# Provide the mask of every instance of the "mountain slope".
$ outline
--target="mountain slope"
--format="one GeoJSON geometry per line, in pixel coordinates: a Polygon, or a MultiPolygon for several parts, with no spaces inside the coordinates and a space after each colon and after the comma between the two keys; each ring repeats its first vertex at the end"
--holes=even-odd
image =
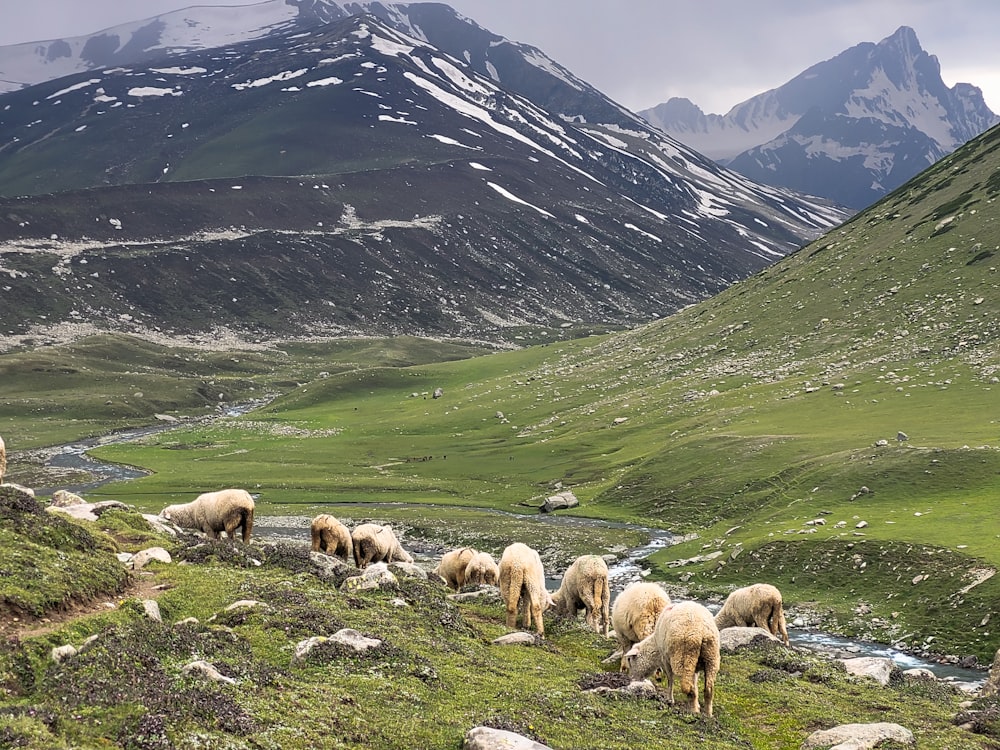
{"type": "Polygon", "coordinates": [[[724,116],[706,115],[688,100],[673,100],[640,113],[651,122],[688,145],[751,178],[811,194],[822,195],[854,208],[863,208],[1000,120],[984,103],[980,89],[962,82],[948,89],[942,81],[938,59],[922,49],[914,31],[905,26],[877,44],[862,43],[808,69],[784,85],[737,105],[724,116]]]}
{"type": "Polygon", "coordinates": [[[479,75],[457,60],[370,17],[353,16],[337,22],[169,58],[153,64],[72,76],[1,96],[0,193],[24,196],[2,200],[0,261],[12,278],[0,303],[8,337],[73,321],[187,332],[233,327],[258,335],[312,331],[487,336],[518,326],[631,325],[704,298],[793,250],[845,215],[831,206],[756,185],[653,132],[564,121],[479,75]]]}

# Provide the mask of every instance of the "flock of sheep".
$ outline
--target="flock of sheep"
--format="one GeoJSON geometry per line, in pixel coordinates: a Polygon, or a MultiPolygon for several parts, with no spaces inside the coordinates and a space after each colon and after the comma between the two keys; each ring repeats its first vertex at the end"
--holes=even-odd
{"type": "MultiPolygon", "coordinates": [[[[609,571],[604,559],[596,555],[580,555],[565,572],[558,591],[548,592],[541,555],[524,543],[516,542],[506,547],[497,564],[490,554],[466,546],[446,552],[433,572],[455,591],[469,585],[497,585],[506,610],[506,627],[515,630],[519,616],[525,629],[533,627],[540,638],[544,636],[543,613],[548,610],[574,619],[582,608],[588,626],[608,637],[612,630],[621,652],[621,670],[635,680],[645,679],[659,671],[667,677],[668,699],[673,704],[674,679],[678,680],[689,711],[712,716],[715,680],[720,664],[720,630],[729,627],[760,627],[789,644],[780,591],[775,586],[759,583],[733,591],[715,617],[704,605],[691,601],[673,603],[663,588],[652,582],[635,582],[623,589],[610,609],[609,571]],[[704,674],[703,708],[699,706],[697,672],[704,674]]],[[[413,562],[413,558],[401,545],[390,527],[372,523],[359,524],[353,531],[329,513],[315,516],[310,528],[311,550],[353,561],[361,570],[374,562],[413,562]]],[[[192,502],[164,508],[159,515],[181,527],[197,529],[216,539],[223,530],[231,539],[239,528],[244,543],[249,541],[253,525],[254,501],[244,489],[230,489],[202,494],[192,502]]]]}

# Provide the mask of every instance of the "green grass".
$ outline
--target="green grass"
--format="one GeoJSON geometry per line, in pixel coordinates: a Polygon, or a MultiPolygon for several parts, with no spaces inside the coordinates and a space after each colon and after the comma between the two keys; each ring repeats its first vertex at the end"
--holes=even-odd
{"type": "MultiPolygon", "coordinates": [[[[455,748],[472,726],[485,725],[511,730],[558,748],[775,748],[798,747],[811,732],[845,722],[894,720],[913,730],[923,748],[988,748],[998,733],[985,722],[977,736],[951,722],[965,696],[942,684],[896,680],[887,687],[849,677],[833,662],[777,647],[752,649],[724,655],[716,687],[714,720],[696,717],[665,705],[662,691],[655,699],[584,691],[618,676],[601,661],[613,651],[613,642],[587,630],[582,623],[548,616],[544,644],[500,647],[491,641],[504,633],[502,604],[494,600],[453,603],[443,585],[404,576],[389,590],[344,592],[339,585],[350,569],[332,579],[319,578],[301,544],[254,544],[248,552],[262,564],[250,565],[243,549],[226,541],[205,544],[194,537],[169,543],[175,564],[151,563],[146,573],[163,589],[157,600],[164,622],[149,621],[138,598],[117,598],[116,607],[7,642],[0,652],[0,738],[11,747],[51,748],[120,746],[130,748],[455,748]],[[383,643],[363,655],[327,643],[302,662],[293,658],[297,643],[316,635],[328,635],[349,627],[383,643]],[[215,683],[182,673],[184,664],[204,658],[236,684],[215,683]],[[50,657],[51,649],[68,643],[79,647],[95,636],[77,655],[57,664],[50,657]],[[260,606],[227,610],[238,599],[262,602],[260,606]]],[[[106,533],[101,524],[83,523],[93,533],[106,533]]],[[[94,557],[113,559],[111,551],[98,551],[94,557]]]]}

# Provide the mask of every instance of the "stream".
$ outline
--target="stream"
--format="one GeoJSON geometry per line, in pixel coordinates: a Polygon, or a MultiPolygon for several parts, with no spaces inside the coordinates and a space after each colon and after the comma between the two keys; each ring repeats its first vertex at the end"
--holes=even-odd
{"type": "MultiPolygon", "coordinates": [[[[791,645],[832,658],[848,658],[862,656],[884,657],[892,659],[900,669],[925,668],[941,679],[970,692],[978,691],[987,677],[986,671],[930,661],[896,650],[887,645],[852,640],[817,631],[788,627],[791,645]]],[[[83,470],[94,477],[86,483],[60,487],[78,493],[85,493],[112,482],[121,482],[145,476],[147,472],[133,467],[101,462],[87,455],[88,449],[102,445],[134,441],[155,433],[190,425],[190,422],[174,423],[169,422],[120,431],[109,435],[80,441],[55,449],[47,462],[53,466],[83,470]]],[[[638,529],[649,535],[648,543],[632,549],[623,557],[609,565],[609,577],[613,597],[629,583],[642,579],[647,574],[642,563],[649,555],[674,543],[674,535],[662,530],[615,523],[611,525],[638,529]]],[[[297,516],[263,516],[256,519],[254,531],[257,538],[275,541],[293,541],[308,544],[311,517],[297,516]]],[[[526,520],[563,525],[588,525],[613,523],[550,513],[524,516],[526,520]]],[[[440,554],[439,550],[428,551],[414,550],[415,559],[426,566],[434,564],[440,554]]],[[[260,402],[229,408],[223,416],[234,416],[248,412],[259,406],[260,402]]],[[[50,496],[57,488],[35,488],[38,496],[50,496]]],[[[560,586],[559,578],[549,578],[546,583],[551,591],[560,586]]],[[[719,604],[705,603],[711,610],[717,611],[719,604]]]]}

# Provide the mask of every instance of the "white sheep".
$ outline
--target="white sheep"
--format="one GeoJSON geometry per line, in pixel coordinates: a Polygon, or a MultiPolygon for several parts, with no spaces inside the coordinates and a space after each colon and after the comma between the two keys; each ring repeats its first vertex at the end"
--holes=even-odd
{"type": "Polygon", "coordinates": [[[660,668],[667,675],[669,703],[674,703],[673,688],[675,676],[679,678],[681,691],[687,698],[687,709],[693,713],[699,713],[697,671],[704,672],[704,714],[711,717],[713,713],[714,686],[721,659],[719,631],[709,610],[696,602],[687,601],[671,605],[663,611],[657,621],[653,634],[631,648],[627,655],[629,674],[632,680],[643,680],[660,668]]]}
{"type": "Polygon", "coordinates": [[[626,587],[616,598],[611,613],[612,624],[621,652],[621,672],[627,671],[626,653],[635,645],[653,633],[658,617],[666,607],[670,606],[670,597],[659,584],[649,582],[635,582],[626,587]]]}
{"type": "Polygon", "coordinates": [[[476,550],[470,547],[462,547],[450,551],[444,554],[434,572],[442,578],[449,587],[457,591],[466,583],[466,569],[471,559],[477,554],[476,550]]]}
{"type": "Polygon", "coordinates": [[[254,500],[245,489],[225,489],[219,491],[203,493],[193,501],[185,504],[171,505],[161,510],[159,516],[183,528],[197,529],[214,539],[218,538],[224,530],[229,538],[234,538],[234,533],[237,528],[242,529],[242,540],[244,544],[249,542],[252,530],[254,517],[254,500]]]}
{"type": "Polygon", "coordinates": [[[465,585],[488,585],[497,586],[499,579],[499,568],[492,556],[488,552],[478,551],[469,561],[465,571],[465,585]]]}
{"type": "Polygon", "coordinates": [[[1,435],[0,437],[0,483],[4,482],[3,481],[3,477],[5,473],[7,464],[5,443],[1,435]]]}
{"type": "Polygon", "coordinates": [[[523,628],[530,628],[533,620],[538,636],[544,637],[543,610],[551,605],[551,598],[545,587],[544,569],[539,553],[521,542],[517,542],[506,547],[499,563],[499,588],[506,607],[506,626],[510,629],[516,628],[519,609],[522,613],[523,628]]]}
{"type": "Polygon", "coordinates": [[[781,638],[785,645],[789,645],[789,641],[783,609],[781,593],[774,585],[759,583],[735,590],[729,594],[723,606],[714,618],[718,629],[737,626],[748,627],[755,626],[767,630],[773,635],[781,638]]]}
{"type": "Polygon", "coordinates": [[[371,523],[365,523],[356,527],[352,533],[353,551],[355,562],[358,568],[364,569],[370,563],[384,561],[388,563],[396,560],[413,564],[413,557],[403,549],[394,533],[390,527],[371,523]]]}
{"type": "Polygon", "coordinates": [[[311,552],[322,552],[326,554],[339,557],[347,561],[351,557],[353,549],[353,542],[350,530],[340,521],[331,515],[327,514],[319,514],[312,520],[310,529],[311,541],[311,552]]]}
{"type": "Polygon", "coordinates": [[[579,609],[584,609],[586,622],[597,632],[608,636],[610,623],[610,601],[609,572],[607,564],[601,556],[591,554],[578,557],[569,567],[565,573],[559,589],[551,595],[552,606],[557,614],[575,618],[579,609]]]}

